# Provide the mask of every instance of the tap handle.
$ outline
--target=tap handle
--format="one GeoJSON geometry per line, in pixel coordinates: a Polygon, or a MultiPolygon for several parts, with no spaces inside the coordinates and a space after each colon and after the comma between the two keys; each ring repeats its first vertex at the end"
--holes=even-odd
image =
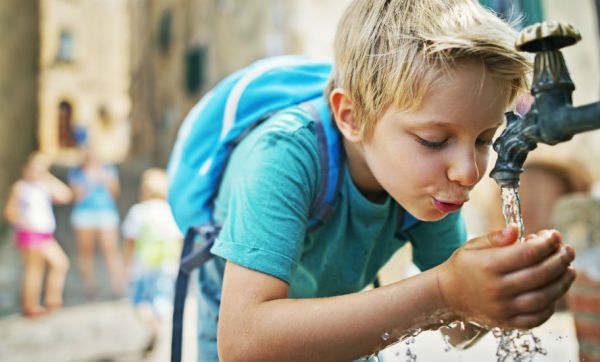
{"type": "Polygon", "coordinates": [[[547,22],[537,23],[529,26],[522,30],[515,44],[516,49],[533,53],[559,49],[577,43],[581,38],[579,31],[569,24],[561,21],[551,21],[547,22]]]}

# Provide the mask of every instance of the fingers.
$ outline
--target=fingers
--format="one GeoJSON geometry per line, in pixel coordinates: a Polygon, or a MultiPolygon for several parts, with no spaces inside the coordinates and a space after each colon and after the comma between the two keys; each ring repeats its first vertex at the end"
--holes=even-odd
{"type": "Polygon", "coordinates": [[[506,248],[498,249],[495,257],[497,261],[497,267],[500,272],[508,273],[533,266],[540,263],[558,250],[562,241],[561,235],[555,230],[550,231],[545,231],[540,235],[529,238],[527,242],[522,243],[518,243],[506,248]]]}
{"type": "Polygon", "coordinates": [[[518,233],[518,229],[515,224],[511,224],[500,230],[495,231],[483,236],[470,240],[465,246],[465,248],[470,249],[481,249],[504,246],[512,244],[517,241],[518,233]]]}
{"type": "Polygon", "coordinates": [[[510,327],[520,329],[531,329],[540,325],[547,321],[551,317],[554,312],[554,308],[553,306],[536,313],[532,313],[528,314],[518,315],[510,319],[508,323],[507,323],[510,327]]]}
{"type": "Polygon", "coordinates": [[[513,295],[527,291],[540,288],[560,278],[567,270],[570,264],[575,259],[575,253],[572,247],[564,244],[561,248],[540,263],[531,267],[524,269],[505,275],[503,279],[504,288],[508,294],[513,295]]]}
{"type": "Polygon", "coordinates": [[[528,292],[518,296],[512,301],[513,309],[517,312],[514,314],[530,313],[534,313],[547,308],[552,305],[562,296],[567,292],[575,279],[576,274],[573,269],[568,268],[566,272],[554,281],[539,289],[528,292]]]}
{"type": "Polygon", "coordinates": [[[525,235],[524,241],[528,241],[534,238],[544,235],[547,232],[552,230],[545,229],[541,229],[543,230],[539,230],[537,233],[533,234],[530,234],[526,236],[525,235]]]}

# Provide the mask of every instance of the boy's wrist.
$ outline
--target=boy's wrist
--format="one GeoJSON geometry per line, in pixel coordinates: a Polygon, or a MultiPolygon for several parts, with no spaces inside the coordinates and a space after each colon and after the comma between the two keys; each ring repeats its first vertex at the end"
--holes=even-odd
{"type": "Polygon", "coordinates": [[[462,320],[462,317],[448,304],[440,286],[444,281],[441,276],[446,272],[441,265],[423,273],[423,276],[428,275],[429,282],[425,283],[429,285],[429,303],[425,303],[421,305],[424,308],[420,317],[413,320],[413,325],[419,329],[424,330],[437,330],[454,322],[462,320]]]}
{"type": "Polygon", "coordinates": [[[450,276],[450,272],[447,267],[447,261],[433,269],[434,274],[435,272],[436,288],[436,296],[440,310],[444,310],[449,315],[451,315],[453,320],[461,320],[464,318],[457,311],[450,299],[450,297],[446,291],[448,287],[452,282],[450,276]]]}

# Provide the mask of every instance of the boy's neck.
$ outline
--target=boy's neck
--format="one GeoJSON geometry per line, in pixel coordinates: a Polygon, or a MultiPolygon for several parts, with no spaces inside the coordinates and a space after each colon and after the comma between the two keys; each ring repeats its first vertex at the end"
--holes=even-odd
{"type": "Polygon", "coordinates": [[[360,144],[350,142],[344,139],[344,146],[346,154],[350,175],[354,184],[364,197],[373,202],[378,203],[384,203],[390,195],[386,192],[382,187],[371,172],[365,160],[362,152],[362,148],[360,144]]]}

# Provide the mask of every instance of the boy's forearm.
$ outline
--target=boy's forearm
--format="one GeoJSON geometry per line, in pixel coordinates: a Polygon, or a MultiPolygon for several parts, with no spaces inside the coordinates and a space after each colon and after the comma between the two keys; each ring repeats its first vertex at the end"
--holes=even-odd
{"type": "MultiPolygon", "coordinates": [[[[239,319],[228,320],[227,315],[221,315],[219,338],[221,358],[225,361],[238,359],[229,355],[261,361],[306,360],[348,361],[373,353],[418,329],[436,329],[442,325],[439,320],[444,318],[444,305],[438,290],[435,269],[402,281],[380,288],[359,293],[337,297],[314,299],[275,299],[252,306],[241,325],[239,319]]],[[[236,318],[240,315],[230,315],[236,318]]]]}

